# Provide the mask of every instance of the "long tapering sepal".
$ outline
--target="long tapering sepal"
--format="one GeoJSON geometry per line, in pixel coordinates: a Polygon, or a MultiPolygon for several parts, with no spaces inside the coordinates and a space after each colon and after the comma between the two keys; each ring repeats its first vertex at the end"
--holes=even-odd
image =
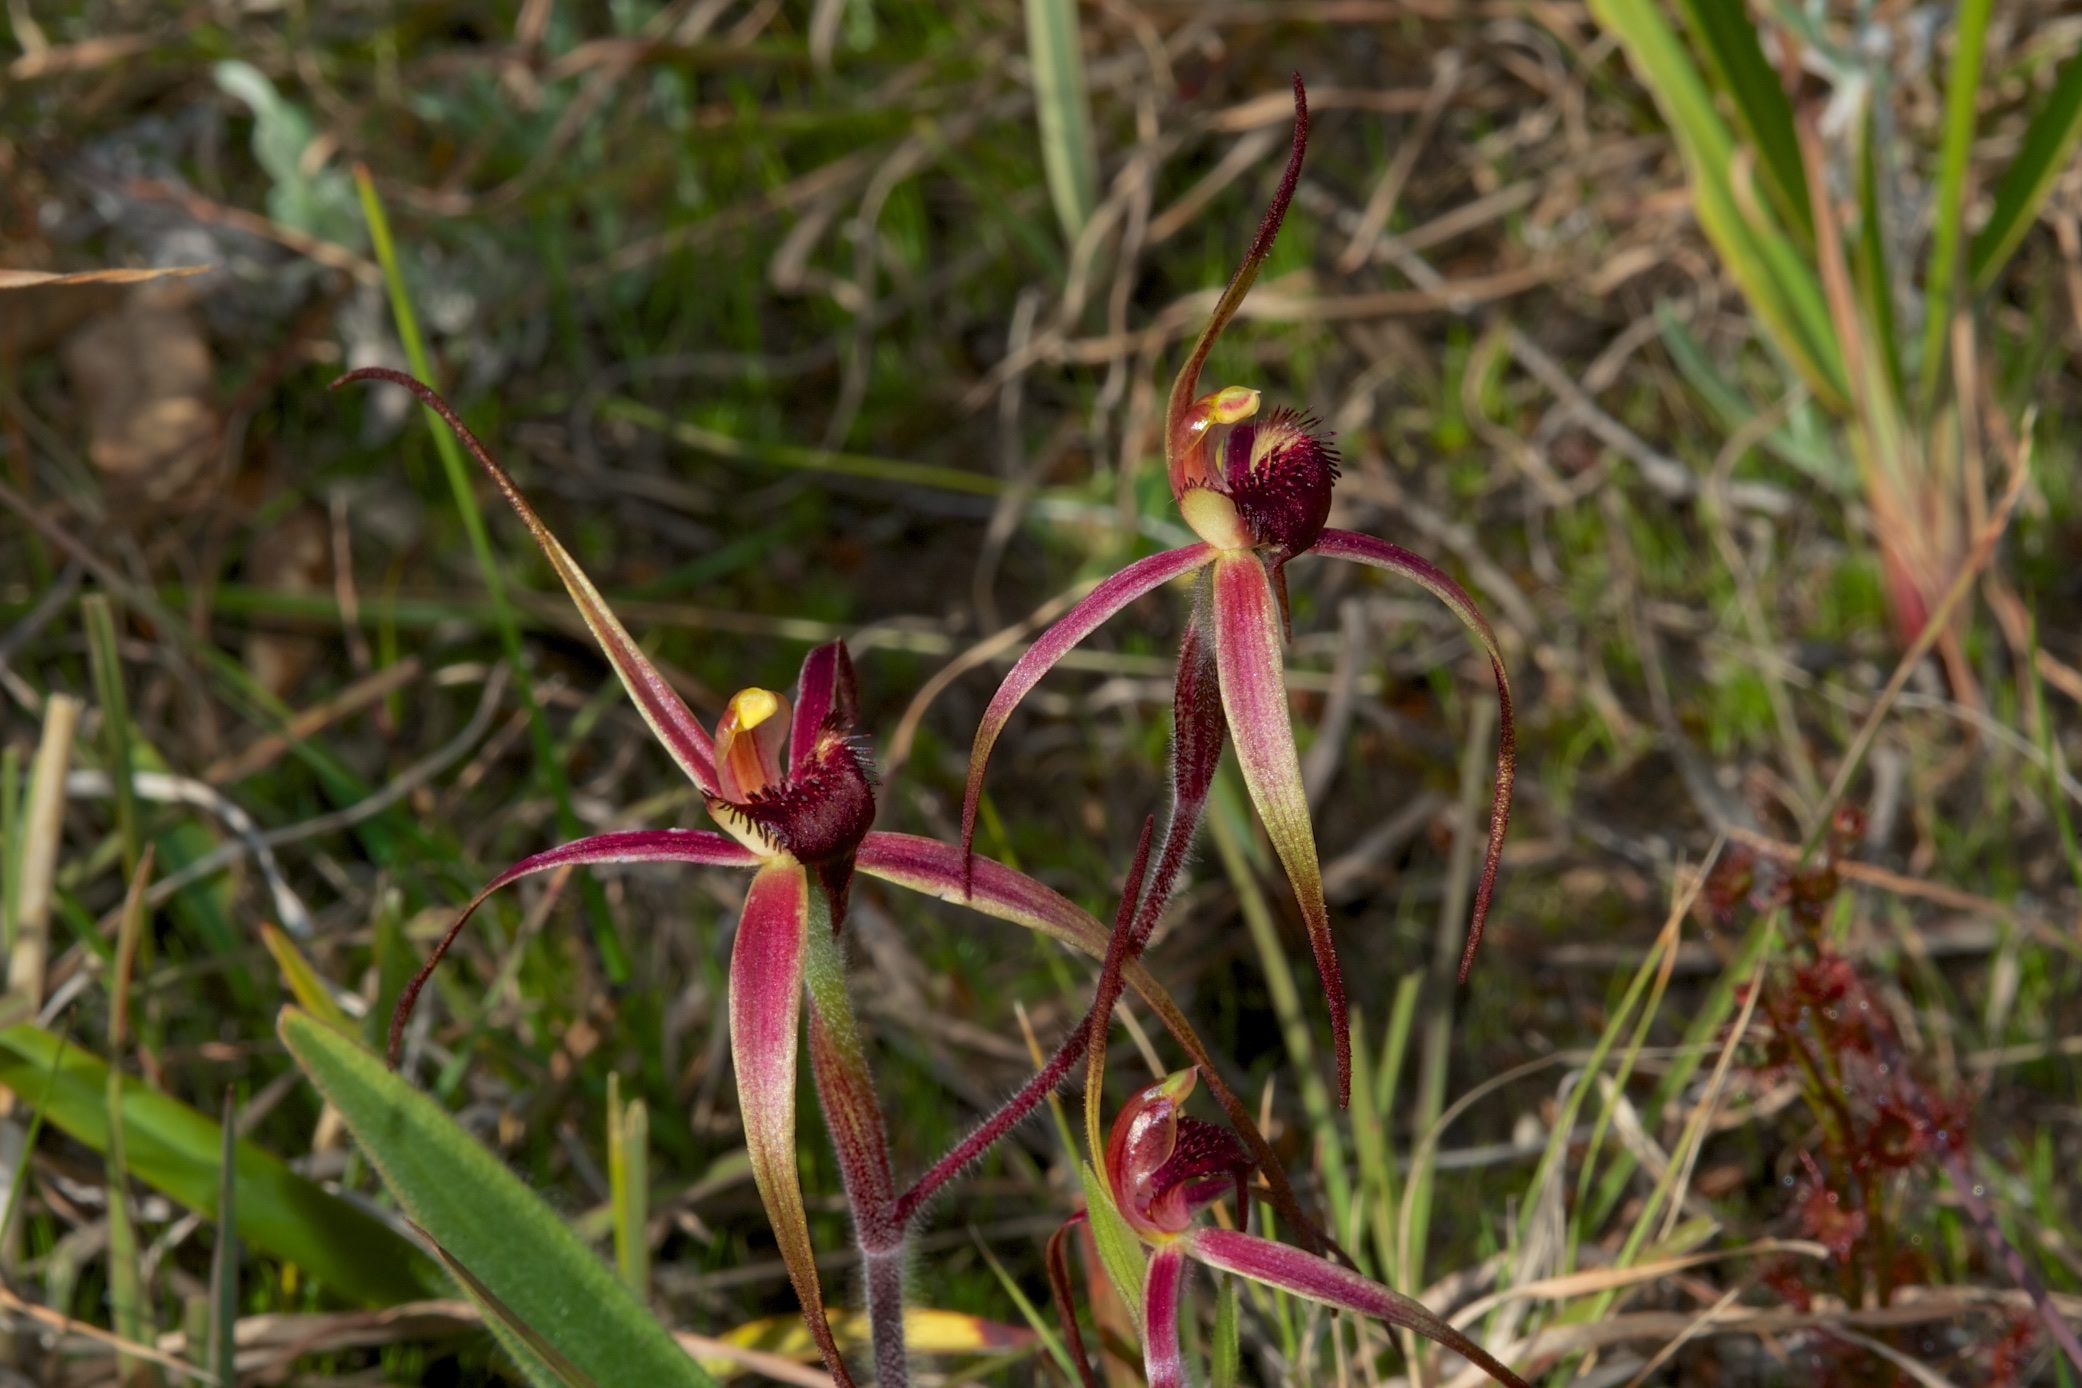
{"type": "Polygon", "coordinates": [[[640,862],[671,862],[731,868],[756,867],[762,859],[738,842],[711,831],[667,829],[613,832],[584,838],[546,850],[515,863],[480,889],[440,939],[421,968],[401,993],[389,1029],[388,1060],[393,1069],[398,1062],[403,1034],[424,987],[465,925],[493,892],[523,877],[568,866],[640,862]]]}
{"type": "Polygon", "coordinates": [[[1144,1289],[1143,1334],[1147,1388],[1187,1388],[1180,1342],[1178,1319],[1185,1286],[1187,1266],[1184,1247],[1174,1242],[1157,1248],[1150,1257],[1144,1289]]]}
{"type": "Polygon", "coordinates": [[[1253,553],[1224,553],[1214,564],[1213,601],[1216,653],[1222,701],[1247,790],[1287,875],[1300,908],[1325,990],[1331,1021],[1341,1106],[1349,1101],[1351,1064],[1344,988],[1331,934],[1314,838],[1288,706],[1278,607],[1265,564],[1253,553]]]}
{"type": "Polygon", "coordinates": [[[1294,1247],[1241,1232],[1200,1227],[1183,1236],[1183,1247],[1198,1261],[1320,1303],[1374,1317],[1389,1324],[1409,1329],[1463,1356],[1498,1382],[1513,1388],[1529,1388],[1525,1381],[1455,1328],[1417,1302],[1363,1276],[1294,1247]]]}
{"type": "Polygon", "coordinates": [[[332,389],[351,382],[378,380],[406,388],[439,415],[496,484],[548,558],[636,706],[661,743],[695,785],[709,795],[716,791],[711,739],[678,694],[644,654],[608,606],[588,576],[545,525],[510,476],[438,393],[409,375],[389,368],[369,367],[343,375],[332,383],[332,389]]]}
{"type": "Polygon", "coordinates": [[[972,852],[977,814],[985,768],[991,749],[1020,701],[1053,665],[1100,625],[1132,601],[1206,563],[1214,554],[1212,547],[1202,542],[1137,560],[1103,582],[1045,632],[1014,665],[989,704],[975,736],[964,799],[962,822],[962,850],[965,858],[972,852]]]}
{"type": "Polygon", "coordinates": [[[1311,552],[1376,567],[1411,579],[1445,603],[1480,643],[1492,667],[1499,704],[1498,754],[1489,836],[1460,971],[1460,980],[1465,983],[1480,943],[1489,912],[1511,808],[1515,768],[1515,729],[1512,697],[1500,647],[1493,629],[1465,589],[1438,567],[1410,551],[1368,535],[1336,529],[1324,529],[1311,552]]]}
{"type": "Polygon", "coordinates": [[[747,1151],[758,1190],[811,1333],[835,1379],[845,1388],[853,1386],[826,1316],[799,1180],[795,1128],[795,1105],[799,1025],[808,943],[811,885],[805,868],[785,857],[766,864],[753,879],[738,928],[730,968],[729,1014],[731,1042],[747,1151]]]}

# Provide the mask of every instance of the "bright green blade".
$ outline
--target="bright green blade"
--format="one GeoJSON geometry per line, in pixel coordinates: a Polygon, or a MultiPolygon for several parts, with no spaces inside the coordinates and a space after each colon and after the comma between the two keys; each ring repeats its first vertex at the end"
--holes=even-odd
{"type": "MultiPolygon", "coordinates": [[[[296,1265],[343,1297],[365,1304],[382,1305],[447,1294],[446,1280],[429,1258],[379,1219],[331,1195],[258,1146],[240,1142],[236,1168],[239,1196],[235,1219],[238,1235],[257,1250],[296,1265]]],[[[222,1131],[219,1123],[164,1095],[126,1080],[121,1091],[127,1171],[187,1208],[214,1216],[219,1196],[222,1131]]],[[[47,1120],[97,1152],[107,1151],[109,1072],[103,1059],[30,1023],[0,1030],[0,1084],[24,1095],[48,1094],[42,1110],[47,1120]]]]}
{"type": "Polygon", "coordinates": [[[1813,229],[1812,211],[1791,107],[1778,75],[1764,56],[1755,26],[1742,0],[1682,0],[1685,17],[1721,88],[1731,97],[1736,116],[1759,154],[1757,173],[1776,209],[1802,237],[1812,239],[1813,229]]]}
{"type": "Polygon", "coordinates": [[[1920,373],[1921,393],[1926,407],[1933,401],[1952,317],[1952,302],[1961,237],[1969,159],[1974,132],[1977,100],[1981,87],[1986,34],[1993,0],[1963,0],[1958,12],[1953,59],[1948,77],[1939,178],[1933,220],[1933,246],[1925,284],[1925,329],[1920,373]]]}
{"type": "Polygon", "coordinates": [[[1044,170],[1051,197],[1068,245],[1076,243],[1097,204],[1097,164],[1076,0],[1025,0],[1025,17],[1044,170]]]}
{"type": "Polygon", "coordinates": [[[524,1324],[580,1375],[600,1385],[641,1384],[648,1388],[713,1388],[713,1381],[673,1340],[604,1262],[575,1236],[559,1217],[445,1111],[352,1040],[295,1008],[284,1008],[278,1028],[293,1056],[342,1115],[363,1151],[408,1215],[497,1302],[481,1300],[492,1330],[537,1384],[560,1388],[570,1381],[562,1367],[551,1367],[508,1322],[524,1324]]]}
{"type": "Polygon", "coordinates": [[[2065,170],[2082,130],[2082,52],[2065,62],[2047,99],[2028,126],[2017,153],[1998,183],[1990,218],[1973,239],[1969,255],[1969,278],[1975,290],[1985,289],[2005,265],[2036,216],[2056,177],[2065,170]]]}

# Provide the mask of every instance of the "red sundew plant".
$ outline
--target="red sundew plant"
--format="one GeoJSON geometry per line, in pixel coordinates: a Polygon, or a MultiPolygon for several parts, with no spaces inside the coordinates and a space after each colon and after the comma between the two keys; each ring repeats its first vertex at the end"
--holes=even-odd
{"type": "Polygon", "coordinates": [[[1344,999],[1286,705],[1281,644],[1286,621],[1285,564],[1300,553],[1328,554],[1408,575],[1442,598],[1478,637],[1493,666],[1503,716],[1489,845],[1462,970],[1471,963],[1488,907],[1510,803],[1513,739],[1510,694],[1495,637],[1465,591],[1419,556],[1366,536],[1326,528],[1337,456],[1312,421],[1282,409],[1256,420],[1258,392],[1232,386],[1195,399],[1201,366],[1268,254],[1297,182],[1308,132],[1305,96],[1297,76],[1293,155],[1258,234],[1173,386],[1165,446],[1173,493],[1200,542],[1128,566],[1043,637],[1005,680],[976,735],[960,847],[875,829],[875,775],[858,731],[856,677],[842,642],[817,647],[805,658],[793,696],[754,687],[733,695],[711,734],[654,666],[490,452],[431,388],[395,370],[364,368],[334,382],[383,381],[408,388],[441,417],[491,478],[548,559],[653,735],[700,792],[717,830],[678,828],[606,832],[538,852],[497,875],[467,904],[400,998],[388,1039],[393,1067],[419,994],[455,938],[491,893],[525,876],[563,867],[663,861],[751,872],[729,968],[728,1023],[739,1103],[754,1180],[815,1343],[839,1388],[855,1384],[826,1315],[797,1166],[795,1096],[802,1033],[862,1261],[878,1388],[901,1388],[908,1380],[902,1293],[909,1229],[934,1194],[1043,1102],[1087,1058],[1087,1137],[1129,1225],[1149,1247],[1148,1341],[1153,1388],[1178,1385],[1177,1298],[1186,1257],[1336,1306],[1372,1314],[1451,1346],[1506,1384],[1521,1381],[1423,1308],[1325,1258],[1335,1247],[1303,1210],[1273,1152],[1179,1009],[1139,958],[1179,876],[1231,728],[1249,789],[1300,901],[1331,1006],[1341,1100],[1351,1084],[1344,999]],[[899,1187],[838,944],[854,876],[862,873],[1040,931],[1103,961],[1091,1010],[1030,1082],[908,1187],[899,1187]],[[1191,572],[1200,588],[1177,668],[1171,818],[1152,868],[1153,819],[1146,823],[1112,932],[1057,892],[971,850],[986,755],[1019,699],[1071,646],[1136,595],[1191,572]],[[1098,1136],[1106,1035],[1121,990],[1130,985],[1164,1021],[1193,1066],[1133,1101],[1109,1145],[1098,1136]],[[1193,1211],[1233,1185],[1240,1215],[1250,1174],[1304,1248],[1230,1231],[1190,1228],[1193,1211]],[[1199,1076],[1231,1120],[1227,1130],[1181,1117],[1176,1110],[1199,1076]]]}
{"type": "Polygon", "coordinates": [[[1327,526],[1338,456],[1313,419],[1281,407],[1259,421],[1260,391],[1235,385],[1198,395],[1200,372],[1217,338],[1238,309],[1272,247],[1300,176],[1309,131],[1305,90],[1295,75],[1296,122],[1289,162],[1255,238],[1172,385],[1163,436],[1171,494],[1199,541],[1134,562],[1106,580],[1046,632],[1014,666],[989,704],[974,739],[963,811],[963,852],[972,850],[986,759],[1017,705],[1055,663],[1125,605],[1175,579],[1196,575],[1195,600],[1180,650],[1174,697],[1173,803],[1163,845],[1131,938],[1130,953],[1139,953],[1153,931],[1198,827],[1225,737],[1233,735],[1246,787],[1291,884],[1307,928],[1329,1007],[1341,1105],[1349,1100],[1351,1065],[1345,998],[1288,708],[1281,645],[1288,621],[1285,565],[1310,552],[1375,567],[1411,578],[1441,599],[1477,638],[1492,664],[1500,707],[1499,752],[1489,837],[1460,975],[1466,981],[1488,913],[1511,803],[1515,736],[1509,686],[1496,636],[1470,596],[1448,575],[1419,556],[1383,540],[1327,526]]]}

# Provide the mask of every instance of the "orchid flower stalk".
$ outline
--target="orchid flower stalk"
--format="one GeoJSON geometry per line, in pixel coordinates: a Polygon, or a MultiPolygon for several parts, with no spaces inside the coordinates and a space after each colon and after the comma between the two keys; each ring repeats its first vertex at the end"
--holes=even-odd
{"type": "Polygon", "coordinates": [[[1414,553],[1370,536],[1326,527],[1339,460],[1314,420],[1282,407],[1259,419],[1260,392],[1236,385],[1200,394],[1199,376],[1213,345],[1242,302],[1272,247],[1300,175],[1309,130],[1305,91],[1298,74],[1294,81],[1296,120],[1289,162],[1259,230],[1172,386],[1166,413],[1165,454],[1172,494],[1197,542],[1133,562],[1102,583],[1036,641],[1008,673],[984,714],[973,744],[963,811],[963,851],[971,851],[987,757],[1018,703],[1065,654],[1128,603],[1176,579],[1197,575],[1195,603],[1181,647],[1174,703],[1173,811],[1128,945],[1133,955],[1146,943],[1187,855],[1225,737],[1233,735],[1243,779],[1300,907],[1328,1000],[1341,1104],[1349,1101],[1351,1067],[1345,998],[1287,703],[1281,645],[1288,622],[1285,565],[1302,554],[1317,554],[1383,569],[1410,578],[1442,600],[1475,636],[1491,662],[1501,710],[1497,772],[1488,843],[1460,973],[1465,982],[1486,921],[1511,803],[1514,737],[1510,689],[1496,636],[1470,596],[1446,573],[1414,553]]]}
{"type": "MultiPolygon", "coordinates": [[[[438,394],[402,372],[367,367],[334,382],[381,380],[407,388],[439,414],[493,481],[542,549],[655,738],[700,792],[720,830],[650,829],[602,833],[532,854],[491,879],[458,916],[402,995],[390,1027],[390,1060],[395,1066],[407,1021],[428,979],[473,914],[493,892],[525,876],[569,866],[662,861],[752,872],[731,955],[728,1016],[741,1113],[755,1181],[813,1338],[839,1388],[853,1388],[825,1312],[796,1161],[795,1099],[805,994],[812,1075],[839,1163],[867,1274],[868,1307],[879,1388],[900,1388],[907,1378],[901,1297],[906,1230],[933,1195],[1057,1089],[1083,1054],[1088,1028],[1074,1030],[1048,1067],[909,1188],[896,1189],[885,1128],[845,983],[839,931],[855,873],[862,873],[1035,930],[1099,960],[1109,952],[1109,931],[1059,893],[1003,865],[918,836],[871,830],[876,808],[869,762],[857,738],[858,703],[852,666],[842,642],[819,646],[805,658],[793,698],[766,689],[743,689],[729,701],[712,737],[615,616],[593,583],[538,516],[509,475],[438,394]]],[[[1136,960],[1126,959],[1106,973],[1138,991],[1201,1071],[1255,1155],[1284,1217],[1310,1228],[1269,1147],[1175,1002],[1136,960]]]]}
{"type": "MultiPolygon", "coordinates": [[[[1097,1193],[1148,1251],[1143,1272],[1140,1327],[1148,1388],[1185,1388],[1187,1378],[1177,1324],[1193,1262],[1336,1308],[1367,1315],[1421,1335],[1456,1352],[1507,1388],[1528,1388],[1524,1379],[1422,1304],[1360,1274],[1298,1248],[1238,1230],[1194,1225],[1194,1214],[1233,1192],[1239,1223],[1247,1219],[1246,1180],[1252,1161],[1228,1130],[1182,1115],[1197,1073],[1187,1068],[1141,1091],[1118,1113],[1103,1151],[1104,1181],[1097,1193]]],[[[1050,1278],[1066,1337],[1087,1388],[1097,1388],[1068,1295],[1070,1279],[1062,1236],[1050,1243],[1050,1278]]]]}

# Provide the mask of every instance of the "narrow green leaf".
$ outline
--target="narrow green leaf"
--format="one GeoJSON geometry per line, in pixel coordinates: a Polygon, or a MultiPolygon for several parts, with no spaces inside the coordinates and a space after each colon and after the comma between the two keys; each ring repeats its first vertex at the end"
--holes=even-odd
{"type": "MultiPolygon", "coordinates": [[[[238,1233],[257,1250],[297,1265],[339,1295],[362,1304],[381,1305],[447,1294],[446,1282],[431,1259],[381,1220],[333,1196],[257,1145],[238,1143],[236,1170],[241,1196],[235,1218],[238,1233]]],[[[218,1123],[191,1108],[139,1084],[125,1081],[120,1095],[127,1171],[183,1206],[214,1217],[219,1196],[222,1131],[218,1123]]],[[[48,1093],[42,1110],[47,1120],[96,1152],[106,1152],[109,1139],[109,1068],[100,1058],[31,1023],[0,1029],[0,1084],[20,1094],[48,1093]]]]}
{"type": "Polygon", "coordinates": [[[539,1384],[565,1384],[507,1321],[528,1327],[580,1372],[598,1384],[713,1388],[713,1383],[606,1266],[547,1205],[435,1103],[354,1042],[295,1008],[284,1008],[278,1030],[294,1057],[340,1112],[363,1151],[407,1214],[498,1303],[481,1300],[496,1334],[539,1384]]]}
{"type": "Polygon", "coordinates": [[[647,1107],[640,1098],[622,1103],[618,1074],[609,1074],[608,1117],[608,1147],[614,1246],[617,1266],[624,1283],[639,1300],[648,1301],[650,1292],[649,1252],[647,1238],[649,1180],[647,1107]]]}
{"type": "Polygon", "coordinates": [[[1776,208],[1804,238],[1813,238],[1813,216],[1791,106],[1778,76],[1763,54],[1756,27],[1741,0],[1682,0],[1685,15],[1718,83],[1732,98],[1736,115],[1760,156],[1758,171],[1776,208]]]}
{"type": "Polygon", "coordinates": [[[1969,252],[1970,279],[1975,290],[1984,290],[2001,270],[2032,223],[2057,177],[2065,170],[2082,130],[2082,53],[2076,53],[2062,66],[2049,96],[2031,120],[2017,153],[1999,181],[1990,218],[1975,236],[1969,252]]]}
{"type": "Polygon", "coordinates": [[[486,1314],[488,1323],[502,1340],[519,1342],[532,1358],[517,1356],[538,1382],[546,1380],[554,1388],[596,1388],[594,1382],[554,1346],[514,1313],[509,1306],[445,1248],[429,1237],[442,1264],[486,1314]]]}
{"type": "Polygon", "coordinates": [[[1925,283],[1925,324],[1920,376],[1921,396],[1927,408],[1934,399],[1953,313],[1953,293],[1959,255],[1969,161],[1982,76],[1986,34],[1993,0],[1962,0],[1957,13],[1955,44],[1947,85],[1940,169],[1933,225],[1933,246],[1925,283]]]}
{"type": "Polygon", "coordinates": [[[1894,310],[1894,284],[1886,251],[1882,223],[1877,120],[1869,106],[1860,127],[1856,156],[1859,227],[1848,251],[1868,340],[1884,371],[1893,399],[1904,399],[1902,368],[1894,310]]]}
{"type": "Polygon", "coordinates": [[[226,1090],[221,1126],[220,1179],[216,1237],[212,1255],[209,1289],[208,1344],[206,1366],[220,1388],[236,1388],[235,1333],[239,1302],[239,1242],[236,1230],[236,1107],[234,1091],[226,1090]]]}
{"type": "Polygon", "coordinates": [[[1139,1241],[1115,1206],[1105,1183],[1094,1171],[1089,1162],[1080,1162],[1079,1168],[1088,1218],[1100,1259],[1109,1281],[1132,1313],[1133,1324],[1142,1324],[1143,1289],[1146,1263],[1139,1241]]]}
{"type": "Polygon", "coordinates": [[[1215,1274],[1218,1281],[1215,1316],[1210,1351],[1209,1388],[1234,1388],[1239,1378],[1241,1357],[1240,1348],[1240,1324],[1237,1279],[1225,1274],[1215,1274]]]}
{"type": "Polygon", "coordinates": [[[1089,221],[1097,202],[1097,165],[1076,0],[1025,0],[1025,19],[1044,170],[1051,197],[1067,243],[1075,243],[1089,221]]]}
{"type": "Polygon", "coordinates": [[[284,983],[300,1006],[319,1020],[347,1035],[359,1038],[361,1029],[336,1001],[332,989],[301,952],[287,933],[271,923],[264,923],[261,928],[263,941],[281,971],[284,983]]]}
{"type": "Polygon", "coordinates": [[[1757,318],[1820,399],[1835,409],[1845,408],[1849,395],[1841,355],[1814,267],[1773,220],[1768,200],[1745,195],[1737,188],[1737,147],[1700,73],[1654,0],[1591,0],[1599,24],[1621,41],[1637,74],[1654,95],[1685,159],[1698,220],[1738,283],[1757,318]]]}

